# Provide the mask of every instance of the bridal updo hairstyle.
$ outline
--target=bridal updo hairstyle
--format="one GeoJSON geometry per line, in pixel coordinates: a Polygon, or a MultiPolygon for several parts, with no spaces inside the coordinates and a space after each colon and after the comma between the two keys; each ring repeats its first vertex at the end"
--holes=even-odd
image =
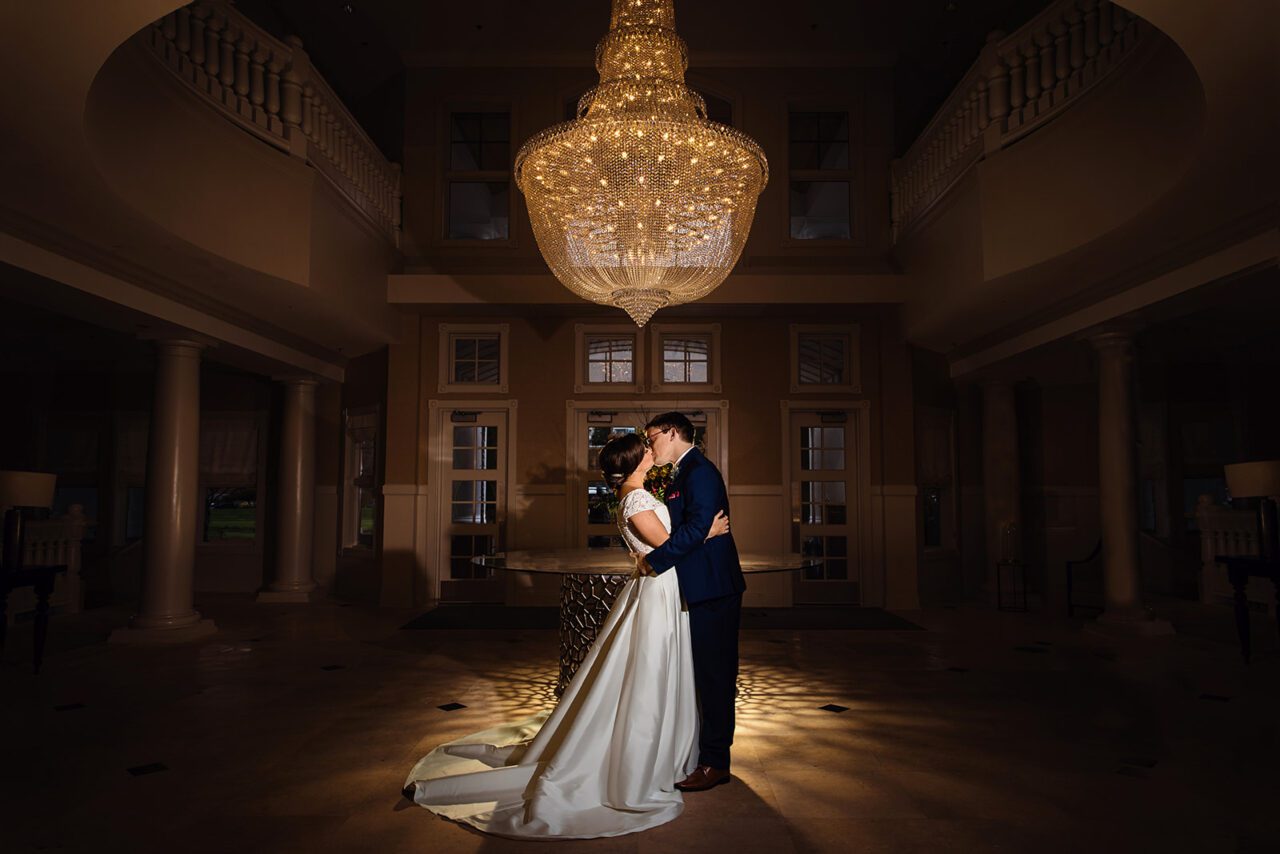
{"type": "Polygon", "coordinates": [[[638,434],[623,434],[610,439],[600,451],[600,462],[601,470],[611,489],[616,493],[620,488],[622,483],[640,466],[645,454],[644,442],[638,434]]]}

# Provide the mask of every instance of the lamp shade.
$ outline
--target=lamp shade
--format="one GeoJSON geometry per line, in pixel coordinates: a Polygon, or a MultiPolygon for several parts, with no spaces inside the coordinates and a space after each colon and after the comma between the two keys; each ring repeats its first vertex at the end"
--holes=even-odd
{"type": "Polygon", "coordinates": [[[1280,496],[1280,460],[1268,460],[1231,464],[1224,467],[1229,493],[1234,498],[1242,498],[1280,496]]]}
{"type": "Polygon", "coordinates": [[[0,511],[13,507],[34,507],[47,508],[52,506],[57,475],[50,473],[23,471],[0,471],[0,511]]]}

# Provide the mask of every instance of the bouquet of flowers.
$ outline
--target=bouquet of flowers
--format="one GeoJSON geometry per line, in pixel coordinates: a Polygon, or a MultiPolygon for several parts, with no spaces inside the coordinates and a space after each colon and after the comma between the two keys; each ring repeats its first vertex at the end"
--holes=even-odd
{"type": "Polygon", "coordinates": [[[655,466],[646,473],[644,484],[644,488],[659,500],[665,502],[667,490],[674,479],[674,463],[670,463],[660,466],[655,466]]]}

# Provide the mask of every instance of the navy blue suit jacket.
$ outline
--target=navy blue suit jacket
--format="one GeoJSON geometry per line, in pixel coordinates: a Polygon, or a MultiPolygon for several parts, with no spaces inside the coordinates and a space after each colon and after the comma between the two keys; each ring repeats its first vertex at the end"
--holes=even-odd
{"type": "Polygon", "coordinates": [[[675,566],[681,590],[686,602],[691,604],[741,593],[746,587],[733,535],[729,534],[707,541],[706,537],[717,513],[729,509],[726,487],[718,469],[695,448],[689,451],[681,461],[675,478],[667,490],[666,501],[672,520],[672,533],[667,542],[647,554],[648,564],[658,575],[675,566]]]}

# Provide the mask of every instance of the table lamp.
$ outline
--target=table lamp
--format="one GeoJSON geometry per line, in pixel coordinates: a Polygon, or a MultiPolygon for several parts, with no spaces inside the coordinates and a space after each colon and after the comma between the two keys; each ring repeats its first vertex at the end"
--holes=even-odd
{"type": "Polygon", "coordinates": [[[1226,465],[1224,469],[1229,493],[1232,498],[1258,498],[1258,539],[1260,557],[1271,560],[1280,559],[1280,542],[1278,538],[1276,497],[1280,495],[1280,460],[1266,460],[1226,465]]]}
{"type": "Polygon", "coordinates": [[[52,506],[57,475],[50,473],[23,471],[0,471],[0,510],[4,516],[3,569],[16,569],[21,565],[23,530],[23,511],[28,508],[48,508],[52,506]]]}

